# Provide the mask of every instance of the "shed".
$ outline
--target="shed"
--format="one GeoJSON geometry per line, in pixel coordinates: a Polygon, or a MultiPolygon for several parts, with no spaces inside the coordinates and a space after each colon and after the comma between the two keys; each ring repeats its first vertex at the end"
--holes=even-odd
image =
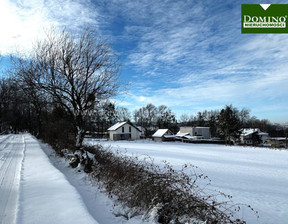
{"type": "Polygon", "coordinates": [[[175,135],[168,129],[159,129],[152,135],[152,139],[155,141],[174,141],[175,139],[175,135]]]}
{"type": "Polygon", "coordinates": [[[175,137],[177,141],[178,140],[184,142],[189,142],[197,139],[197,137],[189,135],[191,134],[189,133],[182,133],[179,131],[176,135],[175,137]]]}
{"type": "Polygon", "coordinates": [[[209,139],[211,138],[210,131],[210,127],[180,127],[180,129],[179,133],[187,133],[191,135],[189,136],[194,136],[194,139],[209,139]]]}

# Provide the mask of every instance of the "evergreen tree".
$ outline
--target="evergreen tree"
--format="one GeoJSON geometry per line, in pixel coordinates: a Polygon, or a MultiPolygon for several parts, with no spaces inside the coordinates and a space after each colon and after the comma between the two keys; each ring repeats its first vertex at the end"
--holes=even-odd
{"type": "Polygon", "coordinates": [[[222,138],[223,136],[227,145],[227,143],[231,144],[231,137],[233,137],[235,139],[239,138],[240,134],[241,125],[241,121],[239,115],[239,111],[231,105],[227,105],[224,110],[223,108],[218,116],[217,122],[218,126],[218,133],[222,138]]]}

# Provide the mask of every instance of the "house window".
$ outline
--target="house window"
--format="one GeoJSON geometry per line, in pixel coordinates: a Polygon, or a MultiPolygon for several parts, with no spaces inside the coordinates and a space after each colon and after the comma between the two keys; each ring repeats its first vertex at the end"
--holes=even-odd
{"type": "Polygon", "coordinates": [[[122,133],[124,133],[124,127],[122,127],[122,133]]]}
{"type": "Polygon", "coordinates": [[[131,132],[131,126],[129,126],[129,132],[131,132]]]}

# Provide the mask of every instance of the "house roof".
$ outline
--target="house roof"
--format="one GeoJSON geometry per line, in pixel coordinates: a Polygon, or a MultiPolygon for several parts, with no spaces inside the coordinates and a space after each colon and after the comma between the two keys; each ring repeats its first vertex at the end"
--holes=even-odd
{"type": "Polygon", "coordinates": [[[251,128],[245,128],[240,131],[242,132],[241,135],[243,136],[247,136],[251,134],[256,133],[259,135],[263,135],[261,136],[267,135],[267,136],[270,134],[263,132],[261,132],[259,128],[253,128],[255,129],[251,128]]]}
{"type": "Polygon", "coordinates": [[[128,122],[119,122],[115,124],[108,129],[108,131],[115,131],[116,130],[127,123],[128,122]]]}
{"type": "Polygon", "coordinates": [[[188,133],[182,133],[179,131],[176,135],[176,137],[183,137],[187,135],[191,135],[188,133]]]}
{"type": "Polygon", "coordinates": [[[197,127],[194,128],[203,129],[210,129],[210,127],[209,127],[195,126],[197,127]]]}
{"type": "Polygon", "coordinates": [[[259,135],[263,135],[264,137],[264,135],[268,136],[269,134],[265,132],[261,132],[257,134],[259,135]]]}
{"type": "Polygon", "coordinates": [[[183,126],[179,128],[190,128],[193,129],[191,128],[205,129],[210,129],[210,127],[194,126],[183,126]]]}
{"type": "Polygon", "coordinates": [[[185,135],[187,136],[182,136],[185,138],[191,140],[197,139],[197,137],[195,136],[185,135]]]}
{"type": "Polygon", "coordinates": [[[273,137],[271,138],[270,139],[270,140],[279,141],[286,141],[286,138],[284,137],[273,137]]]}
{"type": "Polygon", "coordinates": [[[244,136],[248,136],[249,135],[257,132],[258,134],[259,130],[259,129],[254,128],[256,129],[245,128],[240,131],[242,132],[241,135],[244,136]]]}
{"type": "Polygon", "coordinates": [[[170,134],[168,133],[169,131],[169,129],[159,129],[151,136],[154,137],[161,137],[166,134],[170,134]]]}
{"type": "Polygon", "coordinates": [[[167,134],[168,135],[163,135],[163,137],[167,139],[171,138],[175,138],[175,135],[171,135],[167,134]]]}
{"type": "Polygon", "coordinates": [[[138,128],[128,121],[124,121],[126,122],[119,122],[115,124],[106,130],[111,131],[115,131],[127,123],[128,124],[130,125],[140,132],[142,131],[138,129],[140,128],[138,128]]]}

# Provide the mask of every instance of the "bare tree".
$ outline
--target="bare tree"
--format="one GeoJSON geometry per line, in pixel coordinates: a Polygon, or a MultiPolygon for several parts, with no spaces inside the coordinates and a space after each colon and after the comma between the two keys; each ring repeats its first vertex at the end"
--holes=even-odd
{"type": "Polygon", "coordinates": [[[131,114],[129,110],[127,108],[123,107],[117,107],[116,110],[116,114],[118,121],[127,121],[129,120],[130,122],[131,118],[131,114]]]}
{"type": "Polygon", "coordinates": [[[69,114],[72,118],[76,134],[76,149],[81,150],[85,132],[85,119],[93,110],[96,104],[105,99],[109,98],[117,93],[118,87],[117,83],[119,67],[118,62],[118,58],[106,42],[101,39],[91,31],[87,30],[79,37],[75,37],[69,34],[65,30],[58,34],[54,29],[46,33],[46,38],[36,42],[31,59],[33,63],[34,83],[37,87],[49,94],[57,104],[61,105],[69,114]]]}
{"type": "Polygon", "coordinates": [[[13,62],[13,70],[10,70],[10,73],[14,74],[17,82],[19,86],[22,90],[25,95],[29,98],[29,102],[33,107],[36,114],[36,130],[34,130],[34,134],[39,137],[41,137],[42,129],[42,113],[48,103],[48,99],[49,97],[46,93],[41,87],[38,82],[41,78],[41,73],[37,66],[37,62],[32,59],[26,58],[22,55],[17,57],[11,57],[11,61],[13,62]]]}
{"type": "Polygon", "coordinates": [[[180,118],[180,123],[185,126],[187,126],[190,118],[189,119],[189,115],[186,113],[185,113],[181,115],[180,118]]]}

